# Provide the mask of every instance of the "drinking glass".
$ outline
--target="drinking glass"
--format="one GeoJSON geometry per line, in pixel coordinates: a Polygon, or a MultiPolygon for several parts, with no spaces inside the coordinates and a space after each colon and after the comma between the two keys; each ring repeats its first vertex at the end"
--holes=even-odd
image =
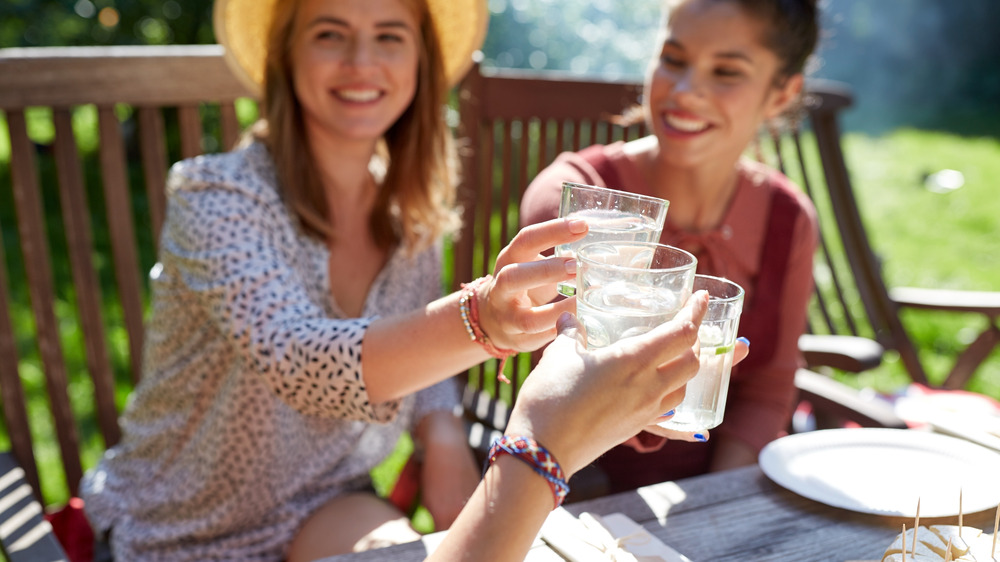
{"type": "MultiPolygon", "coordinates": [[[[659,240],[669,204],[666,200],[617,190],[569,182],[563,182],[559,216],[587,220],[590,232],[582,239],[570,244],[560,245],[555,248],[555,256],[572,257],[584,244],[607,241],[655,242],[659,240]]],[[[572,296],[576,293],[573,281],[559,283],[558,290],[563,295],[572,296]]]]}
{"type": "Polygon", "coordinates": [[[672,418],[658,424],[662,427],[683,431],[696,431],[715,428],[723,421],[739,321],[743,307],[744,290],[737,284],[725,279],[704,275],[695,275],[693,291],[707,290],[709,294],[709,304],[699,330],[700,362],[699,372],[687,383],[685,398],[676,408],[672,418]]]}
{"type": "Polygon", "coordinates": [[[691,295],[697,262],[693,255],[681,249],[657,243],[631,242],[598,242],[581,246],[577,253],[577,315],[587,332],[587,348],[601,348],[624,338],[642,334],[673,318],[691,295]]]}

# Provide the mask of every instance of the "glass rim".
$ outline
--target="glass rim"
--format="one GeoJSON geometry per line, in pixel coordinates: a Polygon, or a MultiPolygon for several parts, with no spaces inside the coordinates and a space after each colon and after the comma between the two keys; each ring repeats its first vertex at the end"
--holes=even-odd
{"type": "MultiPolygon", "coordinates": [[[[735,282],[726,278],[704,274],[695,274],[695,282],[699,278],[712,280],[736,287],[738,291],[737,294],[730,297],[716,297],[709,294],[711,301],[718,303],[724,303],[735,302],[743,299],[745,295],[745,291],[742,286],[735,282]]],[[[706,289],[693,289],[693,292],[695,292],[706,289]]]]}
{"type": "Polygon", "coordinates": [[[589,264],[631,272],[665,272],[682,271],[691,268],[697,268],[698,259],[691,253],[678,247],[656,242],[633,242],[611,241],[588,242],[576,250],[576,258],[581,261],[585,261],[589,264]],[[598,246],[616,246],[661,248],[671,250],[688,257],[691,261],[687,264],[671,267],[649,268],[640,268],[602,262],[586,257],[585,250],[598,246]]]}
{"type": "Polygon", "coordinates": [[[563,181],[561,189],[572,188],[576,188],[589,191],[604,192],[609,192],[642,201],[657,202],[661,202],[666,208],[670,204],[669,200],[649,195],[640,194],[615,188],[604,187],[568,181],[563,181]]]}

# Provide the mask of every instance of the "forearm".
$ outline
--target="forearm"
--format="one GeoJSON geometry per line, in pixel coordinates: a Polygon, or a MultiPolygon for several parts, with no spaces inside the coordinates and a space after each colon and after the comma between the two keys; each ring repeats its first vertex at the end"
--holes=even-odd
{"type": "Polygon", "coordinates": [[[394,317],[377,319],[371,323],[365,336],[362,349],[362,364],[365,383],[370,400],[375,403],[396,399],[411,394],[483,361],[489,357],[482,347],[470,339],[461,320],[459,309],[459,295],[455,293],[437,300],[418,310],[394,317]]]}
{"type": "Polygon", "coordinates": [[[509,455],[501,455],[491,467],[440,546],[430,557],[429,561],[460,560],[523,560],[542,524],[554,505],[552,492],[547,481],[539,475],[527,464],[509,455]]]}

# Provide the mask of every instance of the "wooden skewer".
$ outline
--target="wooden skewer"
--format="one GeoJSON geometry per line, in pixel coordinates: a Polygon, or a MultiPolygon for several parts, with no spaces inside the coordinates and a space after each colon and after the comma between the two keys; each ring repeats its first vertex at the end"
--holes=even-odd
{"type": "Polygon", "coordinates": [[[918,496],[918,503],[917,503],[915,520],[914,529],[914,535],[912,549],[911,551],[914,557],[917,543],[917,535],[919,527],[920,513],[920,499],[918,496]]]}
{"type": "Polygon", "coordinates": [[[958,532],[960,539],[962,536],[963,517],[962,502],[962,488],[960,488],[959,505],[959,511],[958,518],[959,528],[958,532]]]}
{"type": "Polygon", "coordinates": [[[902,561],[900,562],[906,562],[906,537],[905,533],[906,529],[905,526],[905,522],[902,525],[902,532],[901,537],[902,543],[901,547],[902,561]]]}
{"type": "Polygon", "coordinates": [[[991,552],[991,557],[995,558],[996,554],[996,550],[998,530],[1000,530],[1000,504],[998,504],[997,509],[994,527],[991,552]]]}
{"type": "Polygon", "coordinates": [[[952,559],[953,560],[951,551],[952,547],[952,539],[950,536],[949,539],[944,560],[944,562],[952,562],[952,559]]]}

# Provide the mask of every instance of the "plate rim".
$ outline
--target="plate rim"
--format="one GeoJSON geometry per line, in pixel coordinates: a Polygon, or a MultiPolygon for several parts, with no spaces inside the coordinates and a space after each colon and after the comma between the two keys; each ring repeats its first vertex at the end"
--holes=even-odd
{"type": "MultiPolygon", "coordinates": [[[[979,455],[992,461],[1000,468],[1000,453],[976,443],[945,434],[911,429],[877,428],[833,428],[788,435],[769,442],[758,455],[758,464],[763,473],[773,482],[794,493],[826,505],[856,512],[886,516],[915,517],[915,505],[899,510],[897,505],[891,509],[877,508],[857,502],[836,501],[829,496],[815,493],[811,487],[803,485],[803,481],[790,471],[784,469],[785,449],[803,448],[802,442],[810,450],[822,445],[835,445],[847,442],[853,445],[869,445],[873,443],[886,443],[889,435],[893,436],[888,444],[897,444],[901,438],[905,442],[935,441],[946,443],[955,448],[965,448],[969,456],[979,455]]],[[[921,515],[927,517],[948,517],[958,515],[957,509],[952,513],[927,513],[925,507],[921,515]]],[[[965,504],[964,513],[973,513],[992,508],[997,502],[987,505],[970,510],[971,505],[965,504]]],[[[926,447],[928,451],[934,451],[932,447],[926,447]]],[[[1000,496],[1000,486],[996,492],[1000,496]]]]}

